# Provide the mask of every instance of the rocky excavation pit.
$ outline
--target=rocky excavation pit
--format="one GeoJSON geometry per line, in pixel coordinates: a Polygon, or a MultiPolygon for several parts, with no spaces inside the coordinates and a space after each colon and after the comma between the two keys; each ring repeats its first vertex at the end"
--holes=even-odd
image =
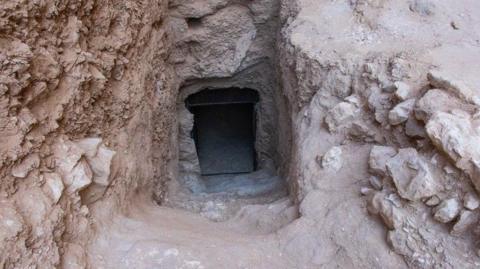
{"type": "Polygon", "coordinates": [[[0,4],[0,268],[474,268],[480,267],[480,128],[480,18],[480,2],[471,0],[342,0],[338,1],[302,0],[189,0],[37,1],[7,0],[0,4]]]}

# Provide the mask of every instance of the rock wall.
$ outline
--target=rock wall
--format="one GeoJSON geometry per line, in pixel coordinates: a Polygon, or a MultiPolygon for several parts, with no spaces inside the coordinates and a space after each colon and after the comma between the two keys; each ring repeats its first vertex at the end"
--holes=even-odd
{"type": "MultiPolygon", "coordinates": [[[[167,9],[167,1],[156,0],[138,1],[115,0],[111,1],[34,1],[8,0],[0,5],[0,231],[0,268],[62,267],[78,268],[87,266],[87,254],[84,250],[85,243],[93,237],[98,218],[103,218],[127,206],[129,197],[142,188],[151,190],[155,178],[163,183],[169,152],[170,131],[173,123],[175,88],[170,86],[174,75],[165,62],[169,53],[170,42],[164,26],[167,9]]],[[[162,190],[160,182],[155,188],[162,190]]]]}
{"type": "Polygon", "coordinates": [[[286,174],[290,154],[290,125],[287,104],[281,93],[276,70],[276,56],[275,43],[278,24],[279,1],[271,0],[255,2],[249,1],[228,1],[206,0],[204,1],[177,1],[171,4],[169,24],[175,40],[175,50],[170,59],[176,70],[180,90],[177,100],[179,128],[178,141],[178,177],[170,185],[170,193],[177,197],[177,191],[184,189],[198,193],[203,189],[197,157],[193,141],[190,136],[193,120],[191,113],[186,110],[184,101],[189,95],[205,89],[212,90],[233,87],[254,89],[259,92],[260,98],[258,109],[256,148],[259,168],[278,169],[280,174],[286,174]]]}
{"type": "Polygon", "coordinates": [[[317,1],[300,0],[282,2],[282,29],[279,40],[279,60],[283,89],[293,109],[293,157],[289,176],[295,183],[291,189],[300,204],[301,216],[286,232],[300,236],[307,230],[317,238],[286,245],[286,252],[315,267],[328,263],[328,267],[410,268],[476,268],[480,263],[477,253],[478,228],[476,155],[478,95],[478,72],[471,69],[479,55],[479,30],[468,26],[477,24],[479,20],[468,14],[480,7],[469,0],[453,3],[445,1],[317,1]]]}

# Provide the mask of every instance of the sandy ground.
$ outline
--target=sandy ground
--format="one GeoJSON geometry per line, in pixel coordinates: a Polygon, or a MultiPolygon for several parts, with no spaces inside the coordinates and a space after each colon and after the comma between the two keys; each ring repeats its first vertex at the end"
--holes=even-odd
{"type": "Polygon", "coordinates": [[[104,225],[96,244],[91,248],[91,253],[95,253],[93,268],[236,268],[292,268],[287,259],[283,257],[275,234],[264,235],[254,234],[244,226],[245,222],[237,218],[234,222],[213,222],[196,214],[185,211],[158,206],[146,198],[139,198],[127,214],[118,216],[114,218],[111,225],[104,225]]]}

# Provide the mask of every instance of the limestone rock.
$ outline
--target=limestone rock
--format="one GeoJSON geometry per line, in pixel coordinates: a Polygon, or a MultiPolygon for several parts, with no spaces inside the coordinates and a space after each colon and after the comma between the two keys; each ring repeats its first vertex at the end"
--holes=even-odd
{"type": "Polygon", "coordinates": [[[397,105],[390,111],[388,116],[390,124],[395,125],[397,125],[407,121],[410,115],[413,110],[415,103],[415,99],[410,99],[405,101],[404,101],[397,105]]]}
{"type": "Polygon", "coordinates": [[[369,182],[372,187],[377,190],[381,190],[383,186],[383,182],[382,181],[379,177],[375,176],[372,176],[369,178],[369,182]]]}
{"type": "Polygon", "coordinates": [[[88,163],[89,163],[93,173],[93,181],[97,184],[104,186],[108,186],[110,182],[109,182],[111,162],[115,154],[115,151],[110,150],[103,145],[101,145],[98,150],[96,155],[90,158],[87,158],[88,163]]]}
{"type": "Polygon", "coordinates": [[[451,234],[456,235],[460,235],[464,233],[475,224],[477,224],[478,220],[478,213],[467,210],[463,210],[460,214],[460,215],[457,221],[452,228],[451,233],[451,234]]]}
{"type": "Polygon", "coordinates": [[[400,208],[394,203],[390,197],[390,196],[394,194],[387,194],[383,192],[377,192],[372,195],[368,201],[367,208],[370,213],[376,215],[380,215],[386,226],[390,229],[394,229],[401,228],[402,222],[404,217],[402,212],[400,208]]]}
{"type": "Polygon", "coordinates": [[[396,89],[394,94],[399,100],[404,101],[411,95],[411,89],[409,85],[403,82],[399,81],[397,82],[395,82],[394,85],[396,89]]]}
{"type": "Polygon", "coordinates": [[[426,161],[418,155],[417,151],[413,148],[407,148],[403,149],[400,149],[398,154],[394,157],[387,161],[386,165],[388,173],[392,178],[397,190],[401,197],[408,200],[415,201],[431,196],[437,193],[439,189],[439,186],[432,173],[432,169],[426,161]]]}
{"type": "Polygon", "coordinates": [[[236,72],[241,65],[257,34],[257,30],[253,20],[247,7],[231,6],[227,6],[212,14],[201,19],[201,24],[197,27],[191,28],[183,38],[179,42],[178,46],[182,47],[189,43],[195,43],[195,49],[188,52],[193,56],[183,63],[184,68],[179,70],[184,72],[181,75],[188,78],[213,76],[220,77],[225,77],[230,76],[236,72]]]}
{"type": "Polygon", "coordinates": [[[326,152],[322,158],[322,167],[325,169],[331,169],[335,171],[336,171],[340,170],[343,164],[342,157],[342,151],[341,147],[335,146],[326,152]]]}
{"type": "Polygon", "coordinates": [[[435,146],[447,154],[455,163],[456,167],[468,174],[477,191],[480,191],[480,131],[477,125],[472,121],[472,117],[464,111],[455,110],[450,113],[442,112],[435,113],[426,126],[427,133],[435,146]]]}
{"type": "MultiPolygon", "coordinates": [[[[21,215],[17,212],[12,204],[4,202],[0,202],[0,242],[4,243],[7,240],[11,240],[15,238],[24,228],[24,226],[21,215]]],[[[0,245],[0,251],[4,247],[0,245]]]]}
{"type": "Polygon", "coordinates": [[[40,163],[40,158],[38,154],[37,153],[33,153],[26,157],[20,164],[16,165],[12,168],[12,175],[17,178],[25,178],[28,174],[28,173],[34,169],[39,167],[40,163]]]}
{"type": "Polygon", "coordinates": [[[452,93],[461,99],[472,104],[476,105],[480,105],[480,97],[475,90],[466,85],[463,81],[456,79],[452,77],[447,73],[443,71],[439,70],[431,70],[428,74],[428,78],[431,84],[438,88],[444,89],[452,93]]]}
{"type": "Polygon", "coordinates": [[[386,164],[388,160],[397,154],[397,150],[391,147],[381,146],[373,146],[371,150],[369,160],[369,165],[371,171],[380,175],[386,175],[386,164]]]}
{"type": "Polygon", "coordinates": [[[427,92],[424,96],[417,101],[414,111],[415,111],[415,117],[420,120],[427,122],[435,113],[442,112],[447,112],[460,107],[470,110],[474,110],[474,107],[470,105],[466,105],[462,103],[459,99],[445,91],[437,89],[432,89],[427,92]]]}
{"type": "Polygon", "coordinates": [[[94,182],[102,186],[109,186],[110,165],[113,158],[115,154],[115,152],[109,149],[102,144],[102,138],[86,138],[75,142],[77,146],[82,149],[84,155],[93,172],[93,182],[94,182]]]}
{"type": "Polygon", "coordinates": [[[61,197],[64,189],[64,185],[60,175],[56,173],[44,173],[43,176],[45,180],[45,185],[44,183],[43,189],[46,193],[53,201],[55,203],[57,203],[61,197]]]}
{"type": "Polygon", "coordinates": [[[386,124],[388,119],[388,115],[389,111],[392,106],[392,101],[390,95],[385,93],[380,93],[374,90],[370,95],[368,99],[368,104],[371,109],[375,111],[375,120],[378,122],[382,124],[386,124]]]}
{"type": "Polygon", "coordinates": [[[345,98],[345,102],[346,100],[349,104],[350,103],[356,106],[357,107],[361,107],[361,101],[359,96],[357,95],[351,95],[345,98]]]}
{"type": "Polygon", "coordinates": [[[405,125],[405,132],[408,136],[416,138],[426,138],[427,136],[424,125],[419,121],[412,117],[409,117],[405,125]]]}
{"type": "Polygon", "coordinates": [[[435,219],[440,222],[445,223],[452,221],[460,212],[461,208],[461,205],[458,199],[454,198],[450,198],[441,202],[435,209],[434,218],[435,219]]]}
{"type": "Polygon", "coordinates": [[[360,122],[353,121],[355,122],[352,122],[348,129],[348,136],[354,140],[360,140],[366,142],[382,141],[381,140],[381,135],[370,125],[364,124],[366,123],[359,121],[360,122]]]}
{"type": "Polygon", "coordinates": [[[88,158],[92,158],[96,155],[102,141],[102,139],[100,138],[87,138],[77,141],[75,141],[76,146],[78,146],[83,151],[85,156],[88,158]]]}
{"type": "Polygon", "coordinates": [[[426,201],[425,204],[428,206],[436,206],[441,202],[440,198],[436,195],[433,196],[426,201]]]}
{"type": "Polygon", "coordinates": [[[477,195],[476,195],[472,193],[467,193],[463,198],[464,203],[464,207],[470,210],[474,210],[478,208],[480,205],[480,201],[477,195]]]}
{"type": "Polygon", "coordinates": [[[72,170],[77,164],[80,159],[84,153],[84,151],[74,143],[62,137],[53,147],[54,155],[56,160],[55,163],[59,170],[60,174],[64,177],[72,171],[72,170]]]}
{"type": "Polygon", "coordinates": [[[65,183],[67,187],[68,192],[71,193],[77,192],[82,190],[92,183],[93,173],[91,169],[86,160],[83,157],[72,170],[70,173],[66,174],[65,179],[65,183]]]}
{"type": "Polygon", "coordinates": [[[350,122],[354,119],[357,109],[355,105],[351,103],[347,102],[341,102],[331,109],[329,110],[325,120],[326,123],[330,132],[333,132],[343,125],[350,122]]]}
{"type": "Polygon", "coordinates": [[[394,251],[399,254],[402,255],[408,256],[413,254],[413,251],[408,247],[407,242],[408,234],[404,231],[399,229],[395,229],[395,230],[388,231],[387,236],[387,242],[394,251]]]}

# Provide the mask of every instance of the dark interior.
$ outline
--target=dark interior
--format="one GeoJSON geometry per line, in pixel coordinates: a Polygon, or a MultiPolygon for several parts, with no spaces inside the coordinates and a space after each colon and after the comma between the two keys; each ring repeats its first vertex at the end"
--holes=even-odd
{"type": "Polygon", "coordinates": [[[230,88],[232,89],[210,90],[205,90],[191,96],[187,99],[186,104],[189,109],[194,115],[194,125],[192,136],[194,139],[200,164],[202,175],[234,174],[239,173],[248,173],[253,172],[256,168],[255,135],[255,125],[256,121],[255,108],[255,104],[258,100],[258,94],[252,90],[246,89],[230,88]]]}

